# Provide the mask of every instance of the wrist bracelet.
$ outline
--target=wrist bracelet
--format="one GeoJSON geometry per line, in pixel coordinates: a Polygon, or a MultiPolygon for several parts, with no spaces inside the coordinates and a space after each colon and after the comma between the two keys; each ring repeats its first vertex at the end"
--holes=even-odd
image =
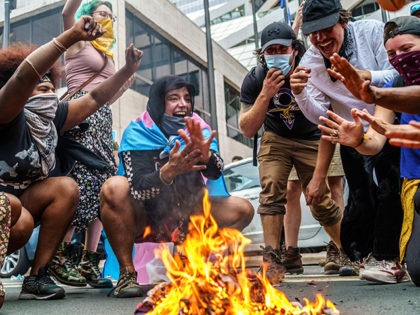
{"type": "Polygon", "coordinates": [[[369,137],[364,133],[361,138],[361,140],[359,144],[354,147],[355,148],[359,147],[361,145],[367,140],[369,140],[369,137]]]}
{"type": "Polygon", "coordinates": [[[68,49],[54,37],[52,40],[52,42],[57,49],[58,49],[60,53],[63,53],[68,49]]]}
{"type": "Polygon", "coordinates": [[[163,178],[161,170],[159,170],[159,177],[163,184],[167,185],[168,186],[173,184],[173,180],[172,180],[169,182],[163,178]]]}

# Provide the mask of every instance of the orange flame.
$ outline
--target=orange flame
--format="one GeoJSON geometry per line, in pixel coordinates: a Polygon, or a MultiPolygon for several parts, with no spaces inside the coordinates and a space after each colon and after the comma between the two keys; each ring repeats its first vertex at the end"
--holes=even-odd
{"type": "Polygon", "coordinates": [[[295,305],[288,300],[284,293],[273,287],[265,277],[265,272],[261,275],[254,276],[254,282],[250,278],[245,267],[244,249],[251,241],[243,236],[238,230],[228,228],[220,229],[210,213],[210,207],[207,190],[203,200],[204,215],[195,215],[191,217],[188,234],[181,250],[182,254],[172,255],[167,247],[163,249],[160,255],[167,270],[171,284],[167,293],[157,301],[153,310],[147,313],[152,315],[163,314],[167,315],[192,314],[260,315],[283,314],[305,314],[309,315],[324,314],[324,310],[328,309],[328,314],[339,314],[332,302],[324,299],[319,293],[316,297],[316,301],[312,302],[305,299],[305,306],[295,305]]]}
{"type": "Polygon", "coordinates": [[[146,227],[143,234],[143,239],[147,237],[147,236],[151,234],[152,231],[150,226],[146,226],[146,227]]]}

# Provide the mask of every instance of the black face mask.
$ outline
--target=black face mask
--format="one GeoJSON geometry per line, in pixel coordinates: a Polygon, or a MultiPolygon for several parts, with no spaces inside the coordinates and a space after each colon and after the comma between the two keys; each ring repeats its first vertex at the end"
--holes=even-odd
{"type": "Polygon", "coordinates": [[[185,127],[185,122],[183,117],[172,116],[168,116],[165,112],[162,117],[161,123],[160,126],[166,134],[170,136],[173,135],[178,135],[178,130],[180,129],[184,129],[185,127]]]}

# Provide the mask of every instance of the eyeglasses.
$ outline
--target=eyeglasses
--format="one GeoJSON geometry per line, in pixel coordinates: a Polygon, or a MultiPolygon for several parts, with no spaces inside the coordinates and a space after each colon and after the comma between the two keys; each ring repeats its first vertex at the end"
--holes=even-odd
{"type": "Polygon", "coordinates": [[[410,14],[413,15],[415,12],[420,10],[420,4],[416,4],[412,6],[411,6],[410,10],[410,14]]]}
{"type": "Polygon", "coordinates": [[[99,15],[100,17],[105,18],[109,17],[114,23],[116,19],[116,16],[112,14],[105,11],[95,11],[91,14],[95,14],[95,13],[99,15]]]}

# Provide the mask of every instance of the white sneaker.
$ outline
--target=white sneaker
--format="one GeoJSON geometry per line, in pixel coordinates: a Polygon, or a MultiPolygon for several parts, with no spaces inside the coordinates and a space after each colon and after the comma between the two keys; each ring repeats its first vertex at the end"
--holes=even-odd
{"type": "Polygon", "coordinates": [[[385,260],[379,261],[375,259],[372,255],[369,255],[365,262],[361,265],[359,273],[360,279],[364,279],[370,281],[380,283],[385,283],[394,284],[399,282],[403,282],[406,278],[406,272],[404,268],[395,260],[385,260]]]}

